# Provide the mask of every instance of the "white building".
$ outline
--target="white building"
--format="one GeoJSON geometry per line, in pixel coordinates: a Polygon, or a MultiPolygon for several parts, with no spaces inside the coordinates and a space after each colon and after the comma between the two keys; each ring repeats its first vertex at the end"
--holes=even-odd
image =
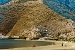
{"type": "Polygon", "coordinates": [[[9,37],[10,36],[5,36],[1,34],[0,35],[0,39],[5,39],[9,37]]]}
{"type": "Polygon", "coordinates": [[[12,36],[15,38],[19,38],[19,36],[12,36]]]}

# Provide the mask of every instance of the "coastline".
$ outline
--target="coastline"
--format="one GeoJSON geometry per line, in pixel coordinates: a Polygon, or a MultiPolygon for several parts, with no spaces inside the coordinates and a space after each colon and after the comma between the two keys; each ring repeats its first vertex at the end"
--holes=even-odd
{"type": "Polygon", "coordinates": [[[75,49],[74,45],[75,47],[75,43],[71,42],[68,42],[67,47],[63,46],[64,47],[61,46],[62,42],[67,42],[65,41],[57,41],[45,40],[32,40],[35,41],[42,41],[51,42],[55,42],[55,45],[52,45],[42,46],[30,47],[24,47],[16,48],[4,49],[0,49],[3,50],[71,50],[69,49],[74,50],[75,49]]]}

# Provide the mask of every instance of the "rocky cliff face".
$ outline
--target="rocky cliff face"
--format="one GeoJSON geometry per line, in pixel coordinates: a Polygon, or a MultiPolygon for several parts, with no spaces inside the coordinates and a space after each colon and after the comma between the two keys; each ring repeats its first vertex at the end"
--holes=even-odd
{"type": "Polygon", "coordinates": [[[51,37],[55,37],[54,38],[62,36],[64,37],[71,38],[75,36],[75,31],[74,30],[75,28],[73,24],[74,22],[72,20],[64,18],[64,17],[58,14],[49,8],[47,7],[49,6],[47,6],[41,2],[37,1],[32,1],[22,2],[21,0],[21,3],[17,2],[15,2],[17,3],[12,6],[14,7],[10,6],[11,7],[9,11],[5,11],[2,13],[7,15],[7,19],[6,17],[7,20],[3,20],[8,22],[1,22],[1,24],[2,26],[0,27],[2,32],[6,33],[4,32],[9,33],[5,35],[13,35],[24,36],[33,38],[34,37],[39,37],[43,36],[44,35],[44,32],[43,35],[42,34],[42,32],[39,32],[40,29],[42,31],[43,30],[47,31],[46,30],[51,34],[47,36],[51,37]],[[6,26],[3,26],[4,24],[6,26]]]}

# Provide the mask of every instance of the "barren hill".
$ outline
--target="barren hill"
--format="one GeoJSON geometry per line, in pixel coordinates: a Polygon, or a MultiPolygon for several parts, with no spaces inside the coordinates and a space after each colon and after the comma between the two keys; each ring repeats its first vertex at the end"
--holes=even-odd
{"type": "MultiPolygon", "coordinates": [[[[29,37],[33,37],[31,38],[36,37],[40,37],[41,35],[41,33],[37,32],[37,29],[42,30],[46,30],[51,34],[47,36],[52,37],[54,37],[55,38],[63,36],[64,37],[70,38],[75,37],[75,29],[74,31],[75,27],[73,26],[74,22],[72,20],[64,18],[64,17],[58,14],[49,8],[44,4],[43,4],[42,0],[36,0],[38,1],[34,0],[35,1],[31,0],[16,0],[16,1],[10,4],[10,3],[5,6],[1,6],[0,9],[0,33],[3,33],[5,35],[10,35],[8,36],[13,35],[15,35],[29,37]]],[[[11,0],[13,1],[15,0],[11,0]]]]}
{"type": "Polygon", "coordinates": [[[36,32],[37,28],[41,30],[48,30],[48,32],[52,33],[48,36],[52,37],[51,36],[56,38],[57,37],[63,36],[64,37],[70,38],[75,36],[74,28],[73,24],[74,22],[72,20],[68,19],[66,19],[62,16],[58,14],[49,8],[44,4],[40,2],[34,1],[29,1],[25,3],[21,3],[21,7],[20,8],[21,10],[16,9],[20,12],[17,13],[20,13],[20,14],[17,14],[21,16],[20,17],[21,17],[18,21],[14,26],[13,29],[6,35],[15,35],[22,36],[31,37],[35,37],[40,36],[40,33],[36,32]],[[21,15],[21,12],[25,12],[23,13],[25,14],[21,15]]]}

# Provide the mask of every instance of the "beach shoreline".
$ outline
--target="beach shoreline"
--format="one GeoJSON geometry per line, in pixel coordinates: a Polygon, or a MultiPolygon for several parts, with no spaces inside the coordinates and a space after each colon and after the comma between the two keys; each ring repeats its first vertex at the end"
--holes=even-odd
{"type": "Polygon", "coordinates": [[[61,46],[62,42],[64,43],[68,41],[60,41],[47,40],[31,40],[34,41],[41,41],[50,42],[54,42],[56,44],[54,45],[41,46],[31,47],[26,47],[14,48],[4,49],[0,49],[1,50],[65,50],[65,49],[67,50],[70,49],[68,50],[72,49],[70,50],[75,49],[74,45],[75,47],[75,43],[71,42],[68,42],[67,46],[65,47],[64,45],[62,48],[62,44],[61,46]]]}

